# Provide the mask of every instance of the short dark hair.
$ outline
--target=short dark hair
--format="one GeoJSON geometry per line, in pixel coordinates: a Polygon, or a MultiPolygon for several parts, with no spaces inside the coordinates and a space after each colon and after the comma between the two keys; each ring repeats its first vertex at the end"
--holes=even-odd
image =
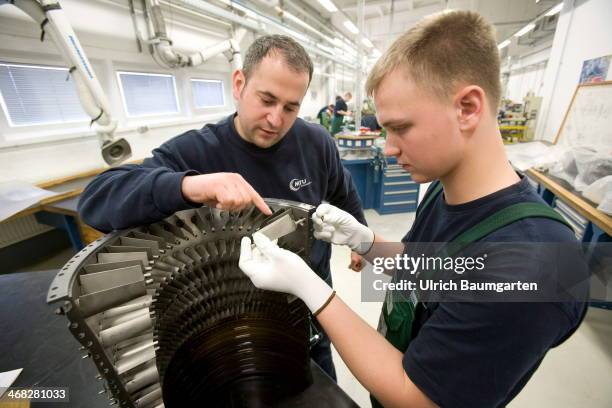
{"type": "Polygon", "coordinates": [[[282,35],[266,35],[256,39],[250,46],[247,51],[244,60],[242,70],[247,81],[254,70],[257,66],[264,58],[272,53],[277,53],[281,55],[285,63],[296,72],[307,72],[309,75],[309,84],[311,82],[314,70],[312,61],[303,47],[290,37],[282,35]]]}

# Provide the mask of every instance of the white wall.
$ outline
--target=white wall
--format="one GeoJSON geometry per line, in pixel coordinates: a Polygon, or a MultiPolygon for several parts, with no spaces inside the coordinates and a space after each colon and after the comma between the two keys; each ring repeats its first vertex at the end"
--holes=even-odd
{"type": "Polygon", "coordinates": [[[303,118],[309,118],[312,120],[316,121],[316,116],[319,110],[327,103],[326,92],[326,78],[319,75],[314,75],[309,88],[302,102],[300,109],[299,116],[303,118]]]}
{"type": "Polygon", "coordinates": [[[545,61],[525,68],[518,69],[512,72],[509,78],[508,83],[504,97],[515,102],[522,102],[523,98],[530,92],[537,96],[541,94],[546,66],[545,61]]]}
{"type": "Polygon", "coordinates": [[[578,82],[583,61],[598,57],[612,54],[612,2],[608,0],[565,0],[563,9],[556,30],[550,57],[545,76],[546,80],[544,84],[542,110],[536,133],[536,138],[550,141],[554,140],[578,82]]]}
{"type": "Polygon", "coordinates": [[[503,97],[511,100],[515,102],[521,102],[528,92],[532,92],[537,96],[542,96],[546,68],[551,49],[548,43],[543,49],[524,55],[517,59],[513,60],[502,68],[502,73],[509,73],[508,81],[505,87],[503,97]]]}

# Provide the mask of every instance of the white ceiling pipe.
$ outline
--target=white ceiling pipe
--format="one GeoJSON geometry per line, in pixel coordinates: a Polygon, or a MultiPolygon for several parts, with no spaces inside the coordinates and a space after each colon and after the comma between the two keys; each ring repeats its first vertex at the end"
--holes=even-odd
{"type": "Polygon", "coordinates": [[[318,30],[303,21],[299,18],[287,11],[279,7],[275,7],[276,12],[277,10],[278,15],[286,19],[290,20],[313,33],[322,39],[332,44],[334,43],[334,40],[320,30],[318,30]]]}
{"type": "MultiPolygon", "coordinates": [[[[241,25],[246,28],[250,28],[255,27],[259,31],[263,29],[267,32],[266,25],[272,25],[279,29],[284,31],[285,27],[281,24],[269,18],[265,18],[255,13],[249,18],[238,16],[225,10],[201,1],[189,0],[181,0],[178,3],[197,9],[206,14],[214,16],[222,19],[226,18],[233,22],[241,25]]],[[[311,53],[337,62],[340,64],[352,69],[354,68],[354,64],[339,60],[337,55],[326,53],[307,43],[298,39],[302,46],[311,53]]],[[[239,6],[238,3],[232,6],[239,6]]],[[[240,6],[246,10],[246,7],[240,6]]],[[[312,43],[317,44],[314,40],[312,43]]],[[[177,4],[177,2],[172,3],[177,4]]]]}
{"type": "Polygon", "coordinates": [[[320,21],[317,17],[312,15],[312,13],[304,9],[290,1],[284,3],[284,7],[293,9],[295,12],[302,13],[310,17],[312,20],[318,27],[322,31],[327,32],[332,38],[341,37],[346,41],[352,44],[352,40],[347,37],[340,31],[335,31],[331,29],[325,24],[320,21]]]}
{"type": "MultiPolygon", "coordinates": [[[[227,20],[243,26],[254,31],[265,31],[265,27],[253,21],[251,21],[226,10],[220,7],[212,5],[205,1],[199,0],[181,0],[177,2],[208,14],[214,15],[219,18],[227,20]]],[[[176,4],[177,0],[172,3],[176,4]]]]}
{"type": "MultiPolygon", "coordinates": [[[[174,49],[170,40],[167,36],[165,23],[159,0],[146,0],[146,7],[148,8],[155,36],[159,41],[153,44],[155,51],[166,64],[172,68],[181,67],[192,67],[200,65],[211,58],[219,54],[224,54],[230,62],[233,68],[242,66],[240,55],[240,49],[238,41],[231,39],[223,41],[213,46],[197,52],[190,55],[186,55],[174,49]]],[[[243,38],[246,32],[243,28],[236,31],[237,38],[243,38]]]]}
{"type": "Polygon", "coordinates": [[[225,53],[225,52],[233,49],[231,48],[237,44],[232,44],[232,40],[227,40],[206,49],[193,54],[189,58],[189,64],[187,65],[194,66],[200,65],[207,60],[219,54],[225,53]]]}

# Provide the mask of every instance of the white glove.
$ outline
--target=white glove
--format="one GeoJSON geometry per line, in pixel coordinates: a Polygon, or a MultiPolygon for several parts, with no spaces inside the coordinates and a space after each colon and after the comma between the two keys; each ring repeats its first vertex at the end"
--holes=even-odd
{"type": "Polygon", "coordinates": [[[292,294],[302,299],[314,315],[321,311],[331,300],[335,293],[299,256],[287,250],[282,249],[261,233],[257,232],[252,236],[257,248],[251,249],[251,240],[247,237],[243,237],[241,243],[241,252],[239,262],[239,267],[250,279],[257,288],[292,294]]]}
{"type": "Polygon", "coordinates": [[[374,241],[374,234],[372,230],[360,223],[350,214],[336,207],[329,204],[321,204],[317,208],[312,217],[314,224],[314,236],[315,238],[336,244],[349,246],[354,251],[361,255],[369,251],[374,241]]]}

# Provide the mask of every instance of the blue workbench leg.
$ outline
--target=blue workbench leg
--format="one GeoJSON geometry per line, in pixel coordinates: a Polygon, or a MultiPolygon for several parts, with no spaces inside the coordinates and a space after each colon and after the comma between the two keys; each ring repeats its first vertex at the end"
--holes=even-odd
{"type": "MultiPolygon", "coordinates": [[[[609,276],[609,270],[612,259],[612,252],[611,248],[612,242],[612,237],[608,236],[604,231],[592,223],[589,223],[585,232],[583,243],[585,246],[586,257],[592,272],[599,271],[599,275],[604,277],[609,276]]],[[[608,299],[591,299],[590,306],[612,310],[612,302],[608,299]]],[[[604,284],[608,283],[604,280],[604,284]]]]}
{"type": "Polygon", "coordinates": [[[77,222],[73,216],[63,215],[65,228],[68,234],[70,241],[72,245],[75,250],[80,251],[84,246],[81,237],[77,222]]]}
{"type": "Polygon", "coordinates": [[[53,213],[45,211],[40,211],[35,214],[37,221],[42,224],[53,226],[57,228],[64,229],[67,233],[72,246],[76,251],[80,251],[84,246],[80,234],[77,222],[75,216],[53,213]]]}
{"type": "Polygon", "coordinates": [[[555,199],[555,196],[553,192],[545,188],[544,187],[541,191],[541,196],[544,201],[549,205],[552,206],[555,199]]]}

